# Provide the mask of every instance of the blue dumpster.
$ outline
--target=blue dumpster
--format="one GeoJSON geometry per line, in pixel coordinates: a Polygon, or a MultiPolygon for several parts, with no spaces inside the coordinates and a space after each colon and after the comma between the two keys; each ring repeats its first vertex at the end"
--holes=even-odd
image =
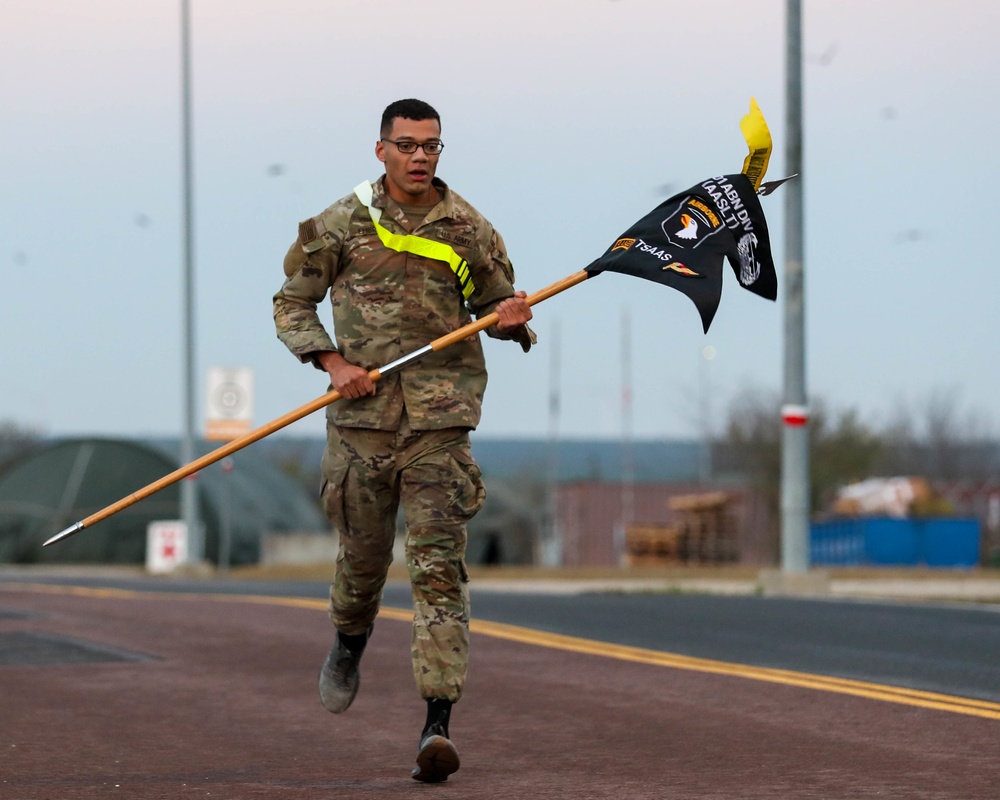
{"type": "Polygon", "coordinates": [[[980,527],[978,519],[942,518],[901,519],[886,517],[866,517],[829,520],[812,524],[810,528],[810,562],[815,565],[843,566],[860,565],[954,567],[967,568],[979,565],[980,527]]]}

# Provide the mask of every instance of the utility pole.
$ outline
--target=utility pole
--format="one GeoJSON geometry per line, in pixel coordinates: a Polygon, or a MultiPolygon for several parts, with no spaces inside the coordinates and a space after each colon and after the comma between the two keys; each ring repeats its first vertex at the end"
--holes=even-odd
{"type": "Polygon", "coordinates": [[[621,517],[615,543],[614,554],[616,563],[623,564],[625,559],[628,527],[634,522],[635,510],[635,472],[633,424],[633,401],[631,323],[630,309],[627,305],[623,307],[621,325],[622,340],[621,375],[622,432],[621,451],[621,517]]]}
{"type": "Polygon", "coordinates": [[[712,454],[712,438],[713,428],[711,408],[711,387],[710,364],[717,354],[716,348],[711,345],[705,345],[701,348],[699,370],[699,393],[700,431],[701,439],[700,448],[699,481],[704,488],[711,482],[713,469],[712,454]]]}
{"type": "Polygon", "coordinates": [[[786,81],[786,174],[800,176],[785,186],[784,357],[784,380],[782,414],[781,523],[781,564],[783,573],[803,573],[809,570],[809,433],[805,370],[803,230],[802,107],[801,0],[787,0],[786,81]]]}
{"type": "Polygon", "coordinates": [[[558,512],[558,496],[560,465],[559,454],[559,420],[561,408],[560,365],[560,331],[559,320],[555,319],[552,324],[550,339],[551,343],[550,359],[548,436],[546,513],[545,538],[542,549],[541,558],[543,566],[561,566],[563,561],[563,552],[558,512]]]}
{"type": "MultiPolygon", "coordinates": [[[[195,459],[195,377],[193,204],[192,125],[190,27],[189,0],[181,0],[182,88],[183,214],[183,424],[184,428],[181,451],[181,464],[187,464],[195,459]]],[[[196,474],[182,481],[180,487],[181,515],[187,529],[189,562],[198,563],[204,559],[205,549],[198,511],[196,474]]]]}

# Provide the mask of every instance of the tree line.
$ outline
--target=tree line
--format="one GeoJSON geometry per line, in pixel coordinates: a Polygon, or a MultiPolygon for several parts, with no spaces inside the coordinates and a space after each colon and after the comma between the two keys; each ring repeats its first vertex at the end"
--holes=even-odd
{"type": "MultiPolygon", "coordinates": [[[[991,432],[988,419],[978,412],[963,410],[958,393],[938,389],[916,404],[900,403],[889,418],[881,424],[866,422],[856,408],[835,410],[819,399],[810,402],[810,510],[816,514],[828,508],[838,488],[872,477],[919,476],[933,483],[997,481],[1000,477],[1000,447],[991,432]]],[[[728,408],[724,431],[712,441],[712,462],[715,475],[739,475],[750,481],[776,511],[779,503],[781,464],[781,400],[776,392],[748,389],[737,395],[728,408]]]]}

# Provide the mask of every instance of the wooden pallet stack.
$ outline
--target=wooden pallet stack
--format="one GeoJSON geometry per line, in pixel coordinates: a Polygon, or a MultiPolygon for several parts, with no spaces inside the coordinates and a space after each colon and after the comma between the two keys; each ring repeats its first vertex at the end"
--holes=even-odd
{"type": "Polygon", "coordinates": [[[677,519],[677,526],[683,537],[687,563],[721,563],[738,561],[739,555],[738,534],[731,508],[731,497],[725,492],[708,492],[696,494],[675,496],[670,501],[670,506],[677,519]]]}
{"type": "Polygon", "coordinates": [[[704,493],[674,496],[668,501],[675,519],[674,525],[629,525],[625,533],[626,559],[630,565],[682,564],[693,563],[722,563],[738,561],[739,555],[738,531],[731,509],[732,499],[726,492],[708,492],[704,493]]]}
{"type": "Polygon", "coordinates": [[[657,525],[634,525],[626,527],[626,548],[627,564],[639,566],[683,563],[681,533],[675,526],[657,525]]]}

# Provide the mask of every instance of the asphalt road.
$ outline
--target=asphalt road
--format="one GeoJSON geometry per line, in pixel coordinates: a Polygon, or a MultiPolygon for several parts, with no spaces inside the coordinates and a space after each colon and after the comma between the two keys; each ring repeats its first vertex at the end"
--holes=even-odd
{"type": "Polygon", "coordinates": [[[0,571],[0,799],[5,800],[71,800],[109,796],[128,798],[388,798],[426,792],[469,800],[493,798],[672,798],[693,800],[863,798],[991,800],[997,796],[996,764],[1000,762],[999,613],[970,607],[674,595],[533,595],[474,592],[473,660],[466,694],[451,723],[464,765],[446,784],[430,788],[408,779],[423,714],[409,669],[408,589],[390,585],[384,611],[365,657],[361,693],[347,715],[331,715],[319,708],[314,679],[332,635],[323,608],[326,584],[152,580],[13,577],[0,571]]]}
{"type": "MultiPolygon", "coordinates": [[[[604,642],[742,664],[799,671],[1000,702],[1000,606],[921,604],[844,600],[640,593],[614,593],[563,595],[478,591],[472,583],[473,618],[604,642]]],[[[112,586],[143,591],[250,594],[324,599],[327,595],[327,583],[307,582],[152,579],[105,579],[65,577],[44,579],[63,584],[112,586]]],[[[408,585],[389,583],[384,594],[384,605],[407,610],[411,603],[408,585]]]]}

